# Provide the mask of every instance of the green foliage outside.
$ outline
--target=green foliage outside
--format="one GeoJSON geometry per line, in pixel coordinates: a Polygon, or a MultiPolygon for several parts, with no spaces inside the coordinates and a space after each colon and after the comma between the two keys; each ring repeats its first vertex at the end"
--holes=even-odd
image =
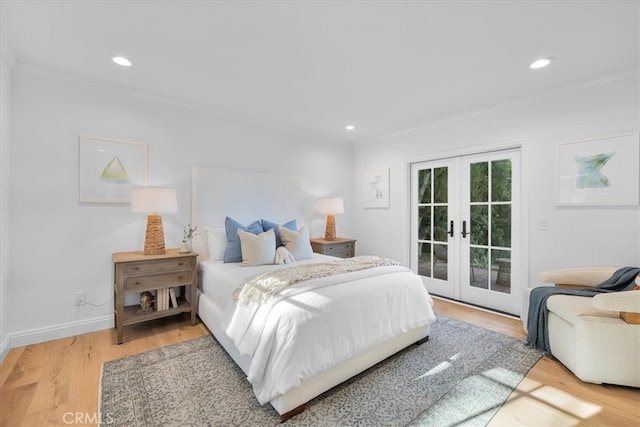
{"type": "MultiPolygon", "coordinates": [[[[498,202],[511,202],[511,178],[512,174],[511,161],[507,159],[471,164],[470,183],[470,198],[471,202],[469,232],[472,245],[495,246],[506,248],[511,248],[511,204],[494,204],[498,202]],[[489,219],[491,215],[491,242],[488,241],[489,219]]],[[[433,206],[434,203],[448,203],[448,171],[446,167],[420,170],[418,177],[419,184],[418,192],[418,203],[429,205],[419,207],[418,234],[418,239],[442,242],[447,242],[448,221],[446,206],[433,206]]],[[[488,269],[488,249],[475,247],[471,251],[471,261],[474,266],[488,269]]],[[[504,257],[510,252],[499,250],[491,257],[493,262],[497,256],[504,257]]]]}

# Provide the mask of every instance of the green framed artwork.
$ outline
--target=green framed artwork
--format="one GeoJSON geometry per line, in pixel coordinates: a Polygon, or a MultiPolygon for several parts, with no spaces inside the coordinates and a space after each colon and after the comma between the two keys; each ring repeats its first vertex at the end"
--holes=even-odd
{"type": "Polygon", "coordinates": [[[130,203],[131,189],[135,187],[146,186],[148,173],[148,144],[84,136],[80,136],[78,146],[79,171],[78,178],[80,203],[130,203]]]}

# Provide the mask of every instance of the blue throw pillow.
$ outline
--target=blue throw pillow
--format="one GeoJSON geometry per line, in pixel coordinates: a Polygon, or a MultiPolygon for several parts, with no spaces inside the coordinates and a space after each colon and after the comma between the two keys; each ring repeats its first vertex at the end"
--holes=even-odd
{"type": "Polygon", "coordinates": [[[225,217],[225,228],[227,240],[227,245],[225,250],[224,259],[224,263],[238,262],[242,261],[241,243],[238,234],[238,229],[255,234],[259,234],[264,231],[259,221],[254,222],[248,226],[244,226],[229,217],[225,217]]]}
{"type": "Polygon", "coordinates": [[[283,246],[278,228],[280,225],[293,231],[297,231],[297,224],[295,219],[288,222],[284,224],[279,224],[266,220],[262,219],[261,221],[262,227],[265,231],[269,231],[267,230],[273,229],[275,233],[276,243],[276,248],[283,246]]]}

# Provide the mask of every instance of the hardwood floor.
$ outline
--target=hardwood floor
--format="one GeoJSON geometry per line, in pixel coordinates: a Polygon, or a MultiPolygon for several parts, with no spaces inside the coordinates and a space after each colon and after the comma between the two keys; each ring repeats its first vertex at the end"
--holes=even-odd
{"type": "MultiPolygon", "coordinates": [[[[582,382],[560,363],[551,358],[543,357],[530,371],[489,424],[493,427],[502,426],[536,426],[569,427],[573,426],[640,427],[640,389],[610,385],[599,385],[582,382]]],[[[465,306],[440,299],[435,299],[435,312],[493,330],[522,340],[526,335],[519,320],[465,306]]]]}
{"type": "MultiPolygon", "coordinates": [[[[95,425],[97,421],[98,388],[102,363],[107,361],[195,338],[210,333],[202,323],[191,326],[187,318],[174,317],[126,327],[124,344],[117,346],[115,329],[106,330],[11,350],[0,366],[0,426],[40,426],[95,425]]],[[[582,383],[558,362],[544,357],[532,369],[491,422],[489,426],[640,426],[640,390],[632,388],[582,383]]],[[[437,299],[434,307],[436,312],[521,339],[525,335],[518,320],[437,299]]]]}

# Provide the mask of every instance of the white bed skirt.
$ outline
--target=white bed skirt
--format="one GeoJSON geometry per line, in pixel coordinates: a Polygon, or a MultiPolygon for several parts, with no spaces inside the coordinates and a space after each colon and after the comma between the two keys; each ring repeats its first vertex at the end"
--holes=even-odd
{"type": "MultiPolygon", "coordinates": [[[[283,415],[303,405],[310,400],[412,344],[427,337],[430,330],[430,325],[425,325],[396,336],[361,353],[335,366],[324,372],[306,380],[296,387],[270,401],[270,403],[279,414],[283,415]]],[[[204,323],[236,363],[246,374],[249,368],[251,360],[248,356],[242,355],[238,351],[232,341],[220,327],[222,315],[219,309],[202,293],[198,290],[198,314],[204,323]]]]}

